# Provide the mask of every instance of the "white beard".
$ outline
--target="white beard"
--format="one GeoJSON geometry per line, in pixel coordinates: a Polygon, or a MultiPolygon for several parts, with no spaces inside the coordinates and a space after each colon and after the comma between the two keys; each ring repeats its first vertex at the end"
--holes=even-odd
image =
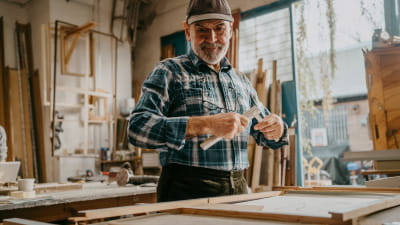
{"type": "Polygon", "coordinates": [[[215,44],[204,43],[199,46],[194,46],[193,42],[191,42],[191,46],[194,52],[197,56],[208,64],[211,65],[215,65],[219,63],[224,57],[226,54],[229,47],[229,45],[215,44]],[[207,51],[205,47],[208,46],[217,47],[217,51],[207,51]]]}

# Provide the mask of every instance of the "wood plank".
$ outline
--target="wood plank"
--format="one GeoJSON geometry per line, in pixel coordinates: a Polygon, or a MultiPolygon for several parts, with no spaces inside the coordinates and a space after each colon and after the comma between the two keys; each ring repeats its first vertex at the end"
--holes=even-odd
{"type": "Polygon", "coordinates": [[[395,169],[391,170],[371,170],[361,171],[361,174],[364,175],[371,175],[378,174],[395,175],[400,175],[400,169],[395,169]]]}
{"type": "Polygon", "coordinates": [[[267,72],[263,70],[263,60],[262,58],[258,60],[257,65],[256,85],[256,88],[255,88],[259,99],[261,103],[265,106],[267,105],[267,82],[267,72]]]}
{"type": "Polygon", "coordinates": [[[5,105],[6,101],[6,90],[4,73],[5,71],[5,59],[4,40],[3,21],[3,17],[0,17],[0,102],[2,102],[2,105],[0,105],[0,126],[6,127],[6,109],[5,105]]]}
{"type": "Polygon", "coordinates": [[[17,218],[9,218],[11,219],[6,219],[3,221],[3,225],[50,225],[50,223],[46,223],[37,221],[30,220],[17,218]]]}
{"type": "MultiPolygon", "coordinates": [[[[241,218],[227,217],[216,216],[198,215],[170,213],[162,213],[164,214],[147,215],[130,218],[121,219],[104,223],[100,223],[95,225],[138,225],[136,224],[145,225],[202,225],[206,224],[219,225],[227,225],[225,224],[234,225],[299,225],[299,223],[289,223],[287,222],[283,223],[270,220],[261,220],[241,218]]],[[[304,225],[312,225],[310,224],[301,224],[304,225]]]]}
{"type": "Polygon", "coordinates": [[[396,169],[400,170],[400,160],[386,160],[384,161],[379,160],[375,161],[375,169],[378,170],[396,170],[396,169]]]}
{"type": "Polygon", "coordinates": [[[169,210],[183,207],[184,206],[192,206],[209,203],[207,198],[202,199],[188,200],[168,202],[153,204],[147,204],[130,206],[120,207],[109,208],[93,210],[89,210],[79,211],[80,216],[83,216],[89,219],[105,218],[110,217],[122,216],[126,215],[146,213],[153,212],[169,210]]]}
{"type": "Polygon", "coordinates": [[[36,177],[35,175],[34,156],[33,147],[35,143],[33,139],[34,135],[34,131],[32,126],[33,120],[31,100],[30,91],[30,87],[28,81],[29,77],[28,71],[24,69],[20,71],[21,79],[22,96],[23,112],[23,125],[24,129],[23,133],[25,137],[21,138],[25,138],[24,155],[23,161],[26,165],[26,168],[23,174],[25,178],[32,178],[36,177]]]}
{"type": "Polygon", "coordinates": [[[333,219],[342,220],[340,221],[345,221],[363,216],[379,211],[385,209],[400,205],[400,198],[398,195],[397,197],[389,198],[390,199],[377,200],[373,202],[369,203],[361,204],[347,208],[342,209],[329,212],[332,216],[333,219]]]}
{"type": "Polygon", "coordinates": [[[295,215],[285,214],[267,213],[263,212],[254,212],[232,211],[228,213],[226,210],[213,210],[201,209],[183,208],[181,213],[188,214],[196,215],[219,216],[223,217],[242,218],[252,219],[269,220],[279,221],[286,222],[306,223],[319,224],[351,224],[350,222],[346,222],[335,220],[331,218],[316,217],[310,216],[295,215]]]}
{"type": "Polygon", "coordinates": [[[261,163],[262,158],[263,148],[264,147],[256,145],[255,149],[254,150],[253,162],[252,171],[251,187],[253,192],[255,192],[260,182],[261,163]]]}
{"type": "Polygon", "coordinates": [[[264,198],[267,198],[281,195],[284,193],[280,191],[273,191],[271,192],[264,192],[248,194],[237,195],[233,195],[217,197],[210,198],[208,199],[208,203],[212,204],[223,203],[229,203],[246,201],[264,198]]]}
{"type": "Polygon", "coordinates": [[[344,155],[344,160],[347,161],[367,160],[400,160],[400,150],[382,150],[378,151],[365,151],[349,152],[345,152],[344,155]]]}
{"type": "Polygon", "coordinates": [[[215,210],[237,211],[262,211],[264,207],[265,206],[253,205],[244,205],[226,204],[204,204],[206,205],[202,205],[189,207],[188,208],[202,209],[215,210]]]}
{"type": "Polygon", "coordinates": [[[76,35],[80,35],[80,34],[88,31],[93,28],[97,26],[97,24],[93,22],[89,22],[79,27],[73,29],[66,34],[65,39],[67,39],[72,36],[76,35]]]}
{"type": "Polygon", "coordinates": [[[288,191],[286,192],[294,191],[315,192],[315,191],[332,192],[337,192],[342,193],[347,192],[351,192],[372,193],[400,193],[400,188],[373,188],[367,187],[369,188],[362,186],[363,187],[343,186],[322,187],[297,187],[285,186],[283,187],[274,187],[273,190],[276,191],[288,191]]]}
{"type": "Polygon", "coordinates": [[[400,176],[394,176],[396,177],[391,177],[383,178],[372,180],[366,181],[365,184],[368,187],[379,187],[377,188],[383,187],[396,188],[400,189],[400,176]]]}
{"type": "Polygon", "coordinates": [[[285,185],[291,186],[295,186],[297,184],[296,177],[296,141],[295,128],[290,128],[288,129],[289,135],[289,160],[287,170],[287,180],[285,185]]]}
{"type": "MultiPolygon", "coordinates": [[[[21,107],[20,109],[21,104],[20,100],[22,97],[19,91],[19,85],[18,72],[14,69],[6,68],[6,74],[5,72],[6,80],[6,85],[8,86],[7,95],[7,106],[4,107],[8,109],[6,113],[7,119],[6,131],[8,136],[7,140],[8,150],[8,161],[23,160],[23,144],[21,141],[22,134],[21,107]]],[[[21,163],[21,170],[25,172],[26,165],[23,163],[21,163]]]]}
{"type": "Polygon", "coordinates": [[[46,164],[46,155],[45,142],[46,136],[45,138],[43,123],[44,125],[43,118],[43,107],[41,95],[41,90],[40,77],[37,69],[31,78],[31,87],[32,87],[31,91],[33,102],[32,107],[33,105],[34,130],[35,128],[35,140],[37,148],[36,151],[36,159],[39,178],[38,176],[37,178],[40,183],[44,183],[47,181],[46,164]]]}

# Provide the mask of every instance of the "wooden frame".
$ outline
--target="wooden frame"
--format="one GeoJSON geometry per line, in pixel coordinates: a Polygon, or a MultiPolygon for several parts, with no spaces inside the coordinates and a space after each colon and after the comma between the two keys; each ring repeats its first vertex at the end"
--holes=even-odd
{"type": "Polygon", "coordinates": [[[71,72],[69,69],[69,63],[79,41],[82,37],[89,39],[88,46],[89,44],[89,57],[88,61],[90,70],[90,76],[94,76],[95,72],[95,63],[94,58],[95,48],[93,36],[90,30],[96,26],[96,23],[90,22],[80,27],[76,27],[64,25],[59,28],[60,34],[60,42],[61,70],[61,74],[67,75],[80,76],[85,76],[85,73],[71,72]]]}
{"type": "MultiPolygon", "coordinates": [[[[330,190],[309,190],[312,188],[293,188],[293,190],[286,189],[286,193],[279,191],[258,193],[252,194],[199,199],[143,205],[93,210],[80,211],[82,216],[70,218],[70,221],[76,223],[84,221],[100,219],[125,215],[140,215],[152,213],[154,219],[159,221],[163,215],[183,215],[199,217],[197,216],[205,216],[244,219],[254,219],[261,220],[265,222],[278,221],[286,222],[292,224],[306,223],[315,224],[353,224],[361,218],[376,212],[400,205],[400,198],[397,194],[381,193],[369,193],[366,191],[373,191],[368,188],[350,189],[337,189],[331,187],[330,190]],[[308,210],[307,206],[312,206],[308,210]],[[300,204],[291,204],[296,202],[300,204]]],[[[111,221],[107,223],[115,225],[122,224],[127,225],[127,222],[132,220],[132,224],[140,224],[139,220],[148,216],[133,217],[135,218],[111,221]]],[[[399,188],[396,192],[400,192],[399,188]]]]}
{"type": "MultiPolygon", "coordinates": [[[[53,46],[49,45],[41,50],[49,55],[54,54],[53,67],[49,66],[44,66],[48,72],[52,70],[53,75],[47,75],[51,78],[46,80],[42,83],[52,83],[47,87],[51,90],[50,103],[50,110],[52,114],[52,121],[59,121],[55,116],[56,109],[75,110],[82,110],[81,116],[83,135],[83,140],[82,147],[84,155],[88,154],[89,146],[89,138],[91,125],[96,125],[107,124],[109,149],[114,149],[116,144],[116,139],[115,135],[116,127],[114,121],[117,112],[116,97],[116,84],[117,68],[115,65],[117,58],[117,41],[115,37],[110,34],[90,29],[96,25],[90,22],[80,27],[63,21],[56,21],[55,27],[48,26],[48,43],[52,38],[54,42],[53,46]],[[109,38],[110,50],[111,64],[110,68],[111,84],[112,90],[106,93],[97,88],[94,63],[95,59],[95,38],[96,36],[109,38]],[[82,74],[68,71],[68,64],[77,45],[78,40],[85,40],[84,49],[84,54],[86,66],[82,74]],[[76,87],[56,85],[56,80],[60,79],[61,75],[70,75],[77,76],[83,87],[76,87]],[[77,103],[61,102],[56,102],[59,91],[76,94],[82,101],[77,103]],[[105,102],[104,108],[105,116],[99,116],[93,113],[95,108],[88,102],[91,100],[105,102]],[[111,110],[109,110],[108,102],[111,98],[111,110]],[[61,59],[57,61],[58,54],[61,54],[61,59]],[[61,74],[58,69],[59,61],[61,68],[61,74]]],[[[52,149],[53,155],[55,150],[54,139],[52,145],[52,149]]],[[[78,121],[78,119],[73,120],[62,120],[66,122],[78,121]]],[[[48,99],[47,95],[43,97],[47,103],[48,99]]],[[[46,28],[41,31],[46,35],[46,28]]],[[[55,133],[54,127],[52,133],[55,133]]]]}

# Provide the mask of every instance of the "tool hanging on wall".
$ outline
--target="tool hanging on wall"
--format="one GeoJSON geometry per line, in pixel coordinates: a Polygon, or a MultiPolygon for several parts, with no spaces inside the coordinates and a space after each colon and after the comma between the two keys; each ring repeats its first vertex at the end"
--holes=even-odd
{"type": "MultiPolygon", "coordinates": [[[[56,113],[56,117],[58,121],[57,121],[54,130],[55,128],[55,141],[54,146],[56,150],[60,149],[62,145],[61,140],[59,135],[65,130],[62,127],[62,121],[64,118],[63,114],[62,116],[57,110],[56,113]]],[[[54,122],[53,123],[54,125],[54,122]]]]}

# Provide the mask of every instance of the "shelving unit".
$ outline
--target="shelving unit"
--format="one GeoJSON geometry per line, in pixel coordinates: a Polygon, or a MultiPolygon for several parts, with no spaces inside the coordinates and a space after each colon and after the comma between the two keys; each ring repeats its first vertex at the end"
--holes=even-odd
{"type": "Polygon", "coordinates": [[[52,142],[53,140],[52,151],[57,155],[74,154],[78,151],[83,155],[94,154],[100,156],[100,148],[108,148],[111,152],[115,150],[116,142],[116,115],[116,71],[117,41],[115,37],[109,34],[93,30],[96,25],[92,22],[79,26],[59,21],[52,28],[47,29],[48,37],[53,39],[54,43],[47,46],[47,54],[56,56],[53,61],[53,68],[46,66],[47,70],[54,72],[45,82],[49,89],[50,97],[44,101],[49,103],[50,110],[53,115],[52,123],[53,127],[58,126],[58,131],[62,144],[60,149],[56,149],[54,144],[57,130],[53,128],[52,142]],[[63,116],[57,118],[56,113],[63,116]]]}

